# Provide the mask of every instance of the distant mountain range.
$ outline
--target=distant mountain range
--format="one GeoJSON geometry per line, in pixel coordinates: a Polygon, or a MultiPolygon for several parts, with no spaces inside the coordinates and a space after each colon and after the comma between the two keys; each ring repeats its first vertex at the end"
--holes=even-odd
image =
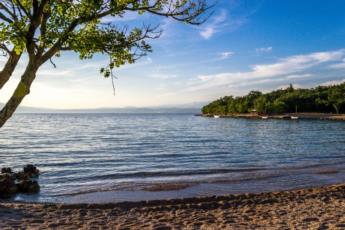
{"type": "MultiPolygon", "coordinates": [[[[41,108],[22,106],[19,107],[16,112],[19,113],[180,113],[197,114],[201,112],[200,108],[207,103],[194,103],[190,104],[172,106],[168,106],[146,107],[135,107],[113,108],[107,108],[85,109],[59,109],[41,108]]],[[[0,107],[2,108],[4,104],[0,102],[0,107]]]]}

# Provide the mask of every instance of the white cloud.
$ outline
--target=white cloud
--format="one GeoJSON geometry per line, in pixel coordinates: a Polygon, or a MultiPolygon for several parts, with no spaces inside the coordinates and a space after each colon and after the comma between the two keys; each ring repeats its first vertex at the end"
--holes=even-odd
{"type": "Polygon", "coordinates": [[[220,53],[220,59],[222,60],[227,59],[233,55],[234,53],[235,52],[228,51],[220,53]]]}
{"type": "Polygon", "coordinates": [[[307,73],[305,74],[294,74],[286,76],[286,79],[295,79],[306,78],[311,77],[314,75],[312,74],[307,73]]]}
{"type": "Polygon", "coordinates": [[[250,71],[240,72],[230,72],[208,75],[203,75],[199,76],[191,83],[187,89],[189,91],[193,91],[202,90],[214,87],[232,87],[239,84],[255,82],[269,79],[274,80],[278,79],[296,78],[299,74],[299,77],[306,77],[311,76],[306,73],[300,73],[312,67],[325,63],[333,61],[341,61],[345,56],[345,49],[326,52],[317,52],[309,54],[299,55],[292,56],[278,60],[276,63],[270,64],[255,65],[251,67],[250,71]]]}
{"type": "MultiPolygon", "coordinates": [[[[276,90],[281,89],[285,89],[291,86],[289,85],[291,84],[283,84],[285,85],[281,85],[277,87],[276,86],[276,90]]],[[[292,87],[296,89],[300,89],[303,88],[302,85],[298,84],[292,84],[292,87]]]]}
{"type": "Polygon", "coordinates": [[[69,70],[53,69],[49,70],[51,69],[41,69],[43,70],[39,70],[38,73],[39,76],[71,76],[73,75],[73,71],[69,70]]]}
{"type": "Polygon", "coordinates": [[[162,31],[162,33],[160,39],[168,39],[173,37],[176,33],[176,32],[173,27],[174,23],[174,21],[170,18],[164,18],[162,21],[161,19],[160,28],[162,31]]]}
{"type": "Polygon", "coordinates": [[[273,48],[272,46],[268,46],[270,47],[266,47],[256,48],[256,52],[259,53],[267,53],[272,52],[273,48]]]}
{"type": "Polygon", "coordinates": [[[210,39],[213,35],[219,31],[222,26],[224,26],[224,22],[226,21],[227,17],[227,11],[225,10],[221,10],[219,14],[217,16],[213,17],[212,21],[205,26],[200,32],[200,34],[205,40],[210,39]]]}
{"type": "Polygon", "coordinates": [[[168,74],[158,73],[154,73],[148,76],[148,77],[156,79],[161,79],[163,80],[168,79],[177,78],[178,76],[174,74],[168,74]]]}
{"type": "Polygon", "coordinates": [[[330,68],[333,69],[345,69],[345,62],[340,62],[342,63],[338,63],[330,65],[330,68]]]}
{"type": "Polygon", "coordinates": [[[343,80],[335,80],[327,81],[319,85],[324,86],[328,86],[337,85],[343,83],[345,83],[345,79],[341,79],[343,80]]]}
{"type": "Polygon", "coordinates": [[[200,34],[204,39],[208,39],[212,37],[215,32],[215,28],[213,26],[209,26],[204,29],[204,30],[200,32],[200,34]]]}

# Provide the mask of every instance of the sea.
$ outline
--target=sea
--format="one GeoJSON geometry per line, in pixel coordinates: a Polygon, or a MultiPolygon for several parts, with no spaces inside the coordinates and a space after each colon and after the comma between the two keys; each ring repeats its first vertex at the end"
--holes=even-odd
{"type": "Polygon", "coordinates": [[[41,172],[39,180],[42,189],[39,194],[29,195],[19,194],[12,200],[34,202],[97,203],[165,199],[244,193],[254,193],[312,187],[345,182],[345,122],[318,120],[260,120],[233,118],[208,118],[186,114],[125,114],[15,114],[4,127],[0,129],[0,167],[11,167],[19,171],[25,164],[35,164],[41,172]]]}

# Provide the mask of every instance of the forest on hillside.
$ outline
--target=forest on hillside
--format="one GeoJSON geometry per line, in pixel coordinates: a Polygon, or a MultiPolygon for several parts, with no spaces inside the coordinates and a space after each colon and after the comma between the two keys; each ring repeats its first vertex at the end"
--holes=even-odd
{"type": "Polygon", "coordinates": [[[345,113],[345,83],[342,84],[329,86],[319,86],[315,88],[307,89],[295,89],[291,84],[288,88],[276,90],[268,93],[264,93],[257,91],[252,91],[248,94],[244,96],[232,97],[234,96],[226,96],[212,102],[202,108],[202,113],[205,115],[209,114],[226,115],[244,113],[256,112],[259,114],[274,114],[311,112],[326,113],[345,113]]]}

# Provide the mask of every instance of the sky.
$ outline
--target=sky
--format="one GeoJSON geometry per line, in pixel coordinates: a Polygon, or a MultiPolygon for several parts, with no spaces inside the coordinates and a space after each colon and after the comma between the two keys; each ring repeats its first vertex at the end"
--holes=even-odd
{"type": "MultiPolygon", "coordinates": [[[[326,1],[322,0],[290,0],[286,1],[268,0],[218,0],[211,18],[201,26],[191,26],[168,19],[147,15],[141,16],[131,13],[120,19],[106,18],[118,26],[127,25],[132,27],[143,23],[161,26],[163,33],[159,39],[149,41],[154,51],[131,65],[126,65],[115,70],[115,84],[116,92],[114,96],[111,79],[106,79],[99,73],[99,69],[107,64],[107,56],[96,55],[92,60],[80,61],[77,54],[69,52],[63,53],[60,58],[54,58],[55,68],[48,62],[41,68],[28,96],[23,101],[23,106],[63,109],[174,106],[191,106],[208,102],[226,95],[241,96],[252,90],[259,90],[265,92],[286,87],[291,83],[296,87],[306,88],[315,86],[336,84],[345,81],[345,1],[341,0],[326,1]]],[[[26,64],[25,56],[21,61],[13,77],[0,92],[0,102],[5,102],[12,93],[26,64]]],[[[0,65],[4,64],[0,59],[0,65]]]]}

